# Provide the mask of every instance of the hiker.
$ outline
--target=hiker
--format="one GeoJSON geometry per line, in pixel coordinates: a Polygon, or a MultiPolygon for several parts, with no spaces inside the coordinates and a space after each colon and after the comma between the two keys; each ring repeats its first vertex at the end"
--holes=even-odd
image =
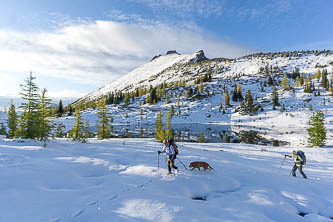
{"type": "Polygon", "coordinates": [[[158,151],[158,154],[166,153],[168,156],[167,165],[168,163],[168,174],[171,174],[171,168],[175,168],[173,169],[178,170],[178,167],[174,165],[174,162],[178,153],[175,144],[171,141],[167,140],[163,140],[164,147],[163,147],[162,151],[158,151]]]}
{"type": "Polygon", "coordinates": [[[292,155],[291,156],[286,154],[285,157],[288,157],[293,158],[294,164],[293,168],[292,169],[292,176],[296,177],[296,170],[298,169],[299,171],[306,180],[307,177],[303,171],[302,169],[304,164],[306,163],[306,159],[303,151],[292,151],[292,155]]]}

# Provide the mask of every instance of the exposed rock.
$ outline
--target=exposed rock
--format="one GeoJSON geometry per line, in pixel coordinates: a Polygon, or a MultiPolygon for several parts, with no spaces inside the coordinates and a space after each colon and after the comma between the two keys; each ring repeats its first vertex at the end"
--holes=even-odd
{"type": "Polygon", "coordinates": [[[170,50],[168,51],[167,51],[166,55],[172,54],[176,54],[180,55],[180,53],[179,53],[175,50],[170,50]]]}
{"type": "Polygon", "coordinates": [[[158,55],[157,55],[153,57],[150,61],[152,61],[157,58],[163,55],[160,55],[162,54],[158,55]]]}
{"type": "Polygon", "coordinates": [[[207,59],[205,55],[203,50],[200,50],[196,52],[196,58],[195,58],[190,61],[194,62],[199,62],[207,59]]]}

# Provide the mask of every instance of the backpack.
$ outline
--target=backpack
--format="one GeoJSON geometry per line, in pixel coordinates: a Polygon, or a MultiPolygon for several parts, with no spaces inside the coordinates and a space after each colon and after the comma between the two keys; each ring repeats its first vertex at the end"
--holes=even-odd
{"type": "Polygon", "coordinates": [[[299,150],[295,153],[299,156],[300,156],[303,161],[300,163],[304,165],[306,164],[306,157],[303,151],[299,150]]]}
{"type": "Polygon", "coordinates": [[[172,145],[175,151],[175,154],[178,155],[178,148],[176,144],[174,142],[172,138],[168,140],[169,144],[170,147],[172,145]]]}

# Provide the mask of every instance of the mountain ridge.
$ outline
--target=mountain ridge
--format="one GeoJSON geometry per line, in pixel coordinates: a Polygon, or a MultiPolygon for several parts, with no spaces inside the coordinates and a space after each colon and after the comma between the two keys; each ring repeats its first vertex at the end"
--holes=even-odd
{"type": "Polygon", "coordinates": [[[84,103],[95,100],[114,92],[124,93],[133,91],[139,88],[146,88],[155,87],[161,84],[167,83],[168,84],[183,81],[190,82],[198,78],[206,73],[211,73],[214,78],[225,79],[239,77],[244,75],[257,76],[263,76],[262,69],[266,69],[268,66],[273,67],[277,67],[277,74],[286,73],[292,73],[294,69],[298,68],[302,73],[313,73],[318,67],[321,68],[332,66],[333,62],[333,52],[330,50],[324,50],[320,51],[316,50],[308,51],[281,52],[269,53],[260,53],[252,54],[233,59],[220,58],[208,59],[202,50],[189,54],[180,54],[175,50],[170,50],[164,55],[159,55],[155,56],[147,63],[131,71],[125,75],[109,84],[97,90],[92,92],[73,103],[75,105],[80,102],[84,103]]]}

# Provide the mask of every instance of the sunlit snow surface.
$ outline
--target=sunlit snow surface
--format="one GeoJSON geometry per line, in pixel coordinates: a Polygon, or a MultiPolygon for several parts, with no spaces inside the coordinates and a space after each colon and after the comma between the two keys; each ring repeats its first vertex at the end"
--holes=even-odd
{"type": "Polygon", "coordinates": [[[186,171],[179,161],[175,163],[181,170],[175,175],[167,175],[165,156],[159,156],[159,168],[157,151],[162,145],[149,139],[115,139],[99,141],[94,139],[85,144],[63,140],[51,140],[44,149],[42,143],[29,141],[16,141],[1,139],[0,144],[0,221],[26,221],[30,222],[43,221],[51,222],[76,221],[245,221],[332,221],[333,213],[333,152],[331,148],[301,148],[306,152],[308,163],[303,169],[310,179],[306,180],[299,176],[295,178],[289,175],[292,165],[292,159],[286,159],[282,168],[279,168],[285,155],[298,147],[264,147],[267,151],[262,152],[262,146],[242,144],[201,144],[179,143],[180,159],[187,166],[192,161],[206,161],[216,170],[212,171],[186,171]]]}

